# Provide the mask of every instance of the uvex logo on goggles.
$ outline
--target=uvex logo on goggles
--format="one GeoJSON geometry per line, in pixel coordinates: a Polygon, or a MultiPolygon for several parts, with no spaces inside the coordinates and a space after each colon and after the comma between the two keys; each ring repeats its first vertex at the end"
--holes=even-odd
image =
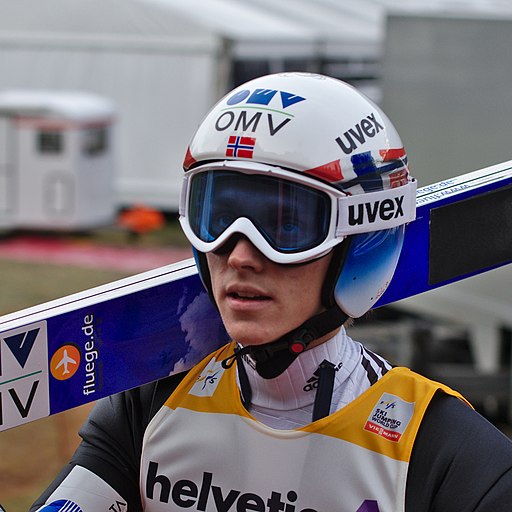
{"type": "Polygon", "coordinates": [[[361,203],[357,205],[357,212],[356,209],[356,205],[349,205],[349,218],[348,222],[351,226],[363,224],[366,218],[368,223],[372,224],[378,219],[385,221],[395,218],[400,218],[404,216],[403,207],[404,195],[394,198],[394,201],[390,199],[386,199],[381,201],[369,202],[361,203]]]}
{"type": "Polygon", "coordinates": [[[406,185],[392,189],[345,197],[339,200],[339,221],[337,231],[337,235],[359,233],[390,228],[412,221],[415,217],[416,189],[416,182],[411,182],[406,185]]]}

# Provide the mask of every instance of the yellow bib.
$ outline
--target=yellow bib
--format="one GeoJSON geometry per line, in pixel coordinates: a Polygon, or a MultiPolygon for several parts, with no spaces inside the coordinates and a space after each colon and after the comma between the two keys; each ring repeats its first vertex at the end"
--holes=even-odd
{"type": "Polygon", "coordinates": [[[233,353],[233,344],[229,344],[205,359],[189,373],[148,426],[144,440],[141,470],[141,487],[144,491],[143,501],[147,511],[179,510],[236,512],[245,511],[286,512],[398,512],[404,510],[405,492],[408,465],[417,431],[430,401],[438,390],[462,398],[459,394],[441,384],[431,381],[404,368],[393,369],[352,402],[334,414],[295,430],[275,430],[259,422],[243,407],[236,379],[236,365],[228,369],[222,368],[221,361],[233,353]]]}

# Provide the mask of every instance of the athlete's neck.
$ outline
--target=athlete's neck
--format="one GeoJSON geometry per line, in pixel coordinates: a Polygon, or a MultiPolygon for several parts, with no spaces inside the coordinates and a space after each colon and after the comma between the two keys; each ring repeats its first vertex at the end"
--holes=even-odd
{"type": "Polygon", "coordinates": [[[247,361],[245,365],[252,391],[252,405],[278,410],[288,410],[303,407],[314,403],[316,380],[315,373],[322,361],[326,359],[339,367],[343,365],[342,361],[347,342],[347,337],[343,327],[337,334],[326,341],[310,348],[301,354],[293,362],[281,375],[272,379],[263,379],[247,361]]]}

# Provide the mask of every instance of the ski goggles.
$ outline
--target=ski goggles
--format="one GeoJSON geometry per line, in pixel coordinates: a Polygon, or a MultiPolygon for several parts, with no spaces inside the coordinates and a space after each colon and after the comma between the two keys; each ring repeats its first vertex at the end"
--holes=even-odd
{"type": "Polygon", "coordinates": [[[180,222],[187,237],[196,250],[204,253],[218,250],[236,233],[246,236],[258,250],[275,263],[287,264],[304,262],[324,255],[349,235],[391,228],[415,220],[416,181],[412,181],[401,187],[373,192],[350,195],[307,175],[257,163],[225,161],[201,166],[185,173],[180,204],[180,222]]]}

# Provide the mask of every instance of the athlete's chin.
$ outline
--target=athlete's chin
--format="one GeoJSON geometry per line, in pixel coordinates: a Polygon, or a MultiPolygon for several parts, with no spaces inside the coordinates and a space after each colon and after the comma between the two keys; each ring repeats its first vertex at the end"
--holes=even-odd
{"type": "Polygon", "coordinates": [[[230,337],[238,343],[243,346],[254,345],[262,345],[271,342],[276,337],[264,332],[259,332],[259,330],[254,328],[254,326],[249,326],[253,329],[245,329],[238,327],[231,327],[226,327],[226,328],[230,337]]]}
{"type": "Polygon", "coordinates": [[[263,321],[251,320],[229,319],[223,318],[225,327],[230,337],[242,346],[253,345],[262,345],[273,341],[285,333],[283,330],[282,334],[279,329],[269,328],[268,322],[263,321]]]}
{"type": "Polygon", "coordinates": [[[239,301],[227,300],[218,302],[219,308],[224,325],[231,338],[243,346],[252,345],[262,345],[274,341],[282,336],[297,325],[295,325],[286,320],[292,317],[285,309],[278,307],[274,301],[239,301]]]}

